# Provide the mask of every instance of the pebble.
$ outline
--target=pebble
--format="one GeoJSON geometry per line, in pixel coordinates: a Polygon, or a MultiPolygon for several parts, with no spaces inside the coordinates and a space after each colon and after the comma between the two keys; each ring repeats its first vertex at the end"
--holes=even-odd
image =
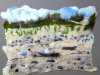
{"type": "Polygon", "coordinates": [[[45,54],[49,54],[50,52],[51,51],[47,48],[48,49],[44,49],[43,52],[45,54]]]}
{"type": "Polygon", "coordinates": [[[38,64],[38,61],[33,61],[30,63],[38,64]]]}
{"type": "Polygon", "coordinates": [[[84,69],[83,65],[82,67],[81,65],[80,69],[84,69]]]}
{"type": "Polygon", "coordinates": [[[26,39],[33,39],[30,37],[26,37],[26,39]]]}
{"type": "Polygon", "coordinates": [[[59,35],[62,37],[64,37],[64,35],[59,35]]]}
{"type": "Polygon", "coordinates": [[[15,69],[15,72],[19,72],[19,69],[15,69]]]}
{"type": "Polygon", "coordinates": [[[44,57],[59,57],[61,55],[58,53],[53,53],[47,54],[39,52],[40,55],[44,57]]]}
{"type": "Polygon", "coordinates": [[[63,50],[75,50],[76,48],[76,46],[72,46],[74,47],[62,47],[63,50]]]}
{"type": "Polygon", "coordinates": [[[29,51],[31,51],[30,47],[28,50],[29,51]]]}
{"type": "Polygon", "coordinates": [[[90,54],[90,52],[87,52],[87,54],[90,54]]]}
{"type": "Polygon", "coordinates": [[[85,63],[85,61],[80,61],[80,65],[84,65],[85,63]]]}
{"type": "Polygon", "coordinates": [[[25,64],[21,64],[22,67],[25,67],[25,64]]]}
{"type": "Polygon", "coordinates": [[[52,67],[55,65],[53,64],[49,65],[52,67]]]}
{"type": "Polygon", "coordinates": [[[40,43],[40,40],[36,40],[38,41],[35,41],[35,43],[40,43]]]}
{"type": "Polygon", "coordinates": [[[58,69],[63,69],[63,66],[57,66],[58,69]]]}
{"type": "Polygon", "coordinates": [[[50,59],[46,61],[48,62],[54,62],[56,61],[52,59],[50,60],[50,59]]]}
{"type": "Polygon", "coordinates": [[[28,49],[21,49],[21,50],[18,54],[23,56],[27,56],[31,54],[30,50],[29,52],[28,49]]]}
{"type": "Polygon", "coordinates": [[[10,68],[12,69],[16,67],[16,64],[11,64],[10,68]]]}
{"type": "Polygon", "coordinates": [[[77,58],[75,59],[79,61],[82,59],[79,57],[77,58]]]}
{"type": "Polygon", "coordinates": [[[43,38],[46,38],[46,35],[44,35],[43,38]]]}

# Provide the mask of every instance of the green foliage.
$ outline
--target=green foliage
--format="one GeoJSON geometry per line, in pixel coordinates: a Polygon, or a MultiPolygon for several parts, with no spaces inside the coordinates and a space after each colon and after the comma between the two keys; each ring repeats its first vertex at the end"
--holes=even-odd
{"type": "Polygon", "coordinates": [[[84,19],[83,15],[79,16],[81,15],[77,15],[72,17],[71,16],[71,20],[79,22],[83,20],[84,19]]]}
{"type": "Polygon", "coordinates": [[[85,26],[84,30],[90,29],[91,30],[92,30],[95,24],[96,19],[96,15],[94,13],[89,19],[89,24],[85,26]]]}

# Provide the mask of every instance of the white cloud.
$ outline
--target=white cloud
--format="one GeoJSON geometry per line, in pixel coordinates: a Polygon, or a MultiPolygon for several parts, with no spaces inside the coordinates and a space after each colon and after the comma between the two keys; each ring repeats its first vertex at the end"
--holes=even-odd
{"type": "Polygon", "coordinates": [[[48,9],[44,9],[42,8],[38,10],[38,15],[41,19],[45,19],[49,14],[49,10],[48,9]]]}
{"type": "Polygon", "coordinates": [[[39,17],[37,14],[37,10],[29,7],[30,6],[25,5],[20,8],[16,8],[12,9],[8,8],[6,12],[1,12],[1,18],[2,18],[10,22],[17,22],[22,21],[26,22],[30,20],[36,21],[40,18],[39,17]]]}
{"type": "Polygon", "coordinates": [[[85,17],[89,17],[93,15],[95,12],[96,14],[96,10],[95,6],[87,6],[89,7],[80,8],[79,13],[79,14],[84,16],[85,17]]]}
{"type": "Polygon", "coordinates": [[[78,11],[80,9],[76,6],[71,6],[70,8],[74,9],[74,10],[78,11]]]}
{"type": "Polygon", "coordinates": [[[1,12],[1,18],[6,20],[10,22],[10,23],[13,22],[17,22],[22,21],[26,22],[31,20],[36,21],[38,21],[40,17],[40,19],[45,19],[49,14],[60,13],[62,19],[70,19],[73,15],[74,17],[77,13],[83,15],[85,16],[83,17],[88,17],[97,12],[96,11],[96,10],[94,6],[89,6],[84,8],[80,8],[80,10],[78,7],[74,6],[69,7],[61,8],[57,10],[51,10],[42,8],[38,10],[36,9],[34,9],[30,7],[27,5],[23,5],[22,7],[18,8],[14,7],[12,8],[8,8],[5,12],[1,12]]]}

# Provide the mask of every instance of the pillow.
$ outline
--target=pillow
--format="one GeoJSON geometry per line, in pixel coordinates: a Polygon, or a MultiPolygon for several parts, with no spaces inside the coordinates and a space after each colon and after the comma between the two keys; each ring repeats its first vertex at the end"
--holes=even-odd
{"type": "Polygon", "coordinates": [[[41,73],[42,72],[46,72],[58,70],[76,70],[92,72],[97,70],[97,68],[93,65],[92,58],[92,53],[91,53],[94,42],[94,34],[92,33],[95,23],[97,13],[96,12],[95,6],[91,6],[80,8],[79,8],[76,6],[65,7],[58,9],[55,10],[51,9],[43,9],[45,8],[38,9],[34,9],[26,5],[21,6],[23,7],[17,8],[8,8],[7,11],[3,12],[1,12],[1,18],[5,20],[4,24],[5,36],[6,40],[6,44],[7,45],[3,46],[4,53],[5,52],[8,59],[6,66],[3,69],[3,74],[6,75],[12,75],[18,73],[28,74],[33,72],[37,72],[41,73]]]}

